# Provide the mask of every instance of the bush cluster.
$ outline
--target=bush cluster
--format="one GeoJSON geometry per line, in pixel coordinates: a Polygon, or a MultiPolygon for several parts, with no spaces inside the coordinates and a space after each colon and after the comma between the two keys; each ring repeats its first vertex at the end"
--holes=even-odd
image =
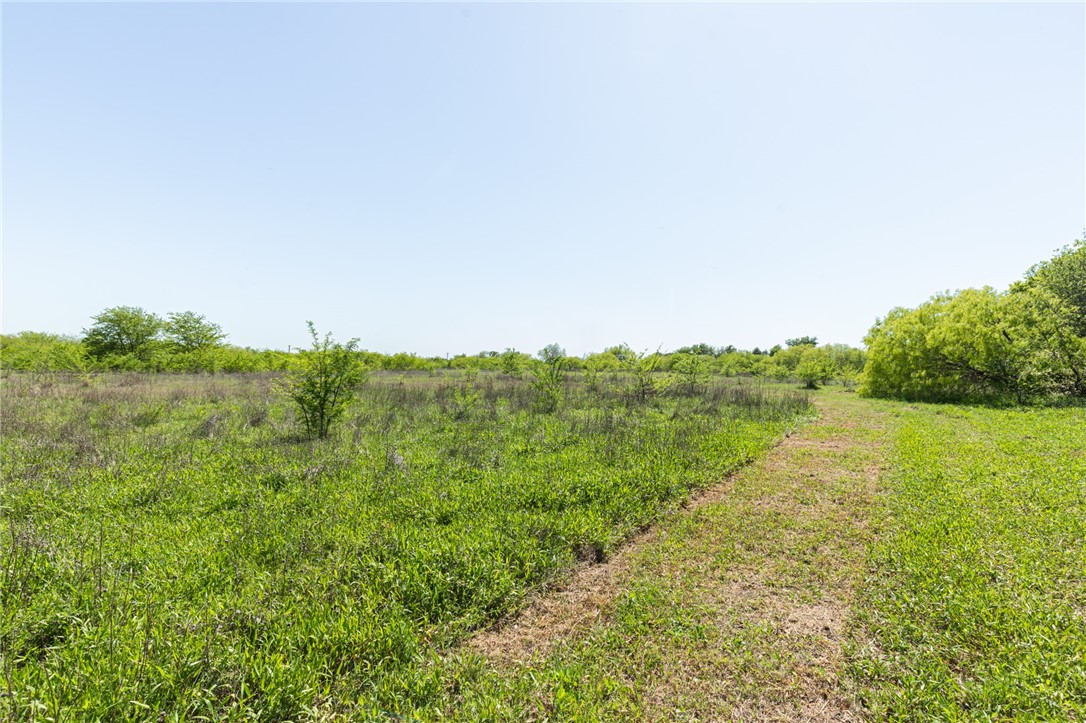
{"type": "Polygon", "coordinates": [[[896,308],[876,323],[867,336],[868,354],[860,392],[868,395],[924,401],[978,401],[1023,403],[1042,399],[1086,397],[1086,242],[1079,241],[1059,251],[1054,258],[1031,268],[1024,279],[1002,293],[989,287],[939,294],[915,309],[896,308]]]}

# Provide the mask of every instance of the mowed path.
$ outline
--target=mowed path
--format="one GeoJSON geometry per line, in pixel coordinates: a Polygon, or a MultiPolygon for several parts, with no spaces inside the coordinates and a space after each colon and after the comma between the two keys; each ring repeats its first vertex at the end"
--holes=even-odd
{"type": "MultiPolygon", "coordinates": [[[[606,563],[579,568],[560,586],[536,597],[522,612],[499,627],[479,633],[469,642],[501,675],[519,679],[573,662],[602,679],[617,680],[620,690],[599,707],[586,700],[585,717],[607,720],[634,713],[641,719],[701,721],[856,720],[861,718],[842,672],[851,605],[872,533],[870,515],[879,492],[878,481],[886,452],[884,441],[891,417],[854,395],[836,391],[816,394],[820,419],[794,432],[763,457],[691,502],[689,506],[630,543],[606,563]]],[[[549,705],[544,699],[539,712],[544,719],[549,705]]]]}

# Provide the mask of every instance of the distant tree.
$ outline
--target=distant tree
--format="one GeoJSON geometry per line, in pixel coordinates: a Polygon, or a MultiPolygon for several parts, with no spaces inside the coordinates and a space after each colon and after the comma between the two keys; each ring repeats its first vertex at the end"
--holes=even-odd
{"type": "Polygon", "coordinates": [[[786,345],[790,348],[800,346],[817,346],[817,337],[809,336],[803,336],[801,337],[792,338],[786,340],[786,345]]]}
{"type": "Polygon", "coordinates": [[[689,394],[693,394],[701,385],[709,380],[711,373],[711,366],[712,356],[700,354],[676,354],[670,369],[679,376],[684,391],[689,394]]]}
{"type": "Polygon", "coordinates": [[[304,426],[309,437],[326,438],[332,425],[340,418],[353,398],[357,388],[367,379],[367,370],[362,364],[357,353],[358,339],[353,339],[345,344],[335,342],[329,332],[321,339],[312,321],[306,322],[312,341],[311,349],[299,352],[295,367],[287,375],[283,383],[283,390],[295,404],[298,419],[304,426]]]}
{"type": "Polygon", "coordinates": [[[658,390],[658,386],[655,382],[655,375],[665,357],[658,352],[651,353],[645,352],[635,353],[625,365],[632,374],[631,395],[639,401],[644,401],[655,395],[658,390]]]}
{"type": "Polygon", "coordinates": [[[680,354],[690,354],[715,357],[722,353],[722,350],[716,348],[705,342],[679,348],[673,353],[680,354]]]}
{"type": "Polygon", "coordinates": [[[142,358],[148,355],[163,330],[162,318],[139,307],[118,306],[107,309],[92,317],[95,323],[88,329],[84,330],[83,343],[91,355],[98,358],[110,355],[129,355],[142,358]]]}
{"type": "Polygon", "coordinates": [[[637,357],[638,355],[633,349],[626,344],[620,344],[620,345],[609,347],[604,350],[604,353],[611,353],[621,364],[626,364],[637,357]]]}
{"type": "Polygon", "coordinates": [[[500,368],[503,373],[516,378],[520,378],[523,372],[523,368],[527,359],[525,355],[512,348],[507,348],[500,356],[500,368]]]}
{"type": "Polygon", "coordinates": [[[169,313],[164,326],[165,338],[172,348],[181,352],[191,352],[219,347],[226,338],[220,326],[207,320],[205,316],[190,311],[177,313],[169,313]]]}
{"type": "Polygon", "coordinates": [[[817,389],[819,385],[824,384],[834,377],[836,373],[836,368],[830,355],[827,350],[803,344],[804,348],[794,372],[797,377],[805,383],[807,389],[817,389]]]}

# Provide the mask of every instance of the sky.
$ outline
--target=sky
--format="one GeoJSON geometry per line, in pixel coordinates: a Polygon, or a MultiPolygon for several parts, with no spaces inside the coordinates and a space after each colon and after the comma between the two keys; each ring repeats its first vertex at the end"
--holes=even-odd
{"type": "Polygon", "coordinates": [[[531,353],[554,341],[577,355],[625,342],[637,350],[667,350],[694,343],[765,348],[800,335],[857,346],[877,318],[895,306],[915,306],[939,291],[989,285],[1002,289],[1081,234],[1086,223],[1086,3],[808,4],[56,4],[2,3],[2,330],[80,334],[104,308],[127,304],[158,313],[193,310],[220,324],[235,344],[269,349],[307,342],[306,321],[373,351],[442,355],[514,348],[531,353]]]}

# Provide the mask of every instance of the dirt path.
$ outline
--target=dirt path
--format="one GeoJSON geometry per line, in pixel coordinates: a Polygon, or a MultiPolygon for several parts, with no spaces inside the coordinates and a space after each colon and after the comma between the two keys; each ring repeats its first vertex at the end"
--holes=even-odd
{"type": "Polygon", "coordinates": [[[843,393],[826,393],[816,398],[821,418],[791,435],[764,457],[700,496],[686,509],[635,539],[606,563],[579,568],[558,587],[537,597],[515,618],[473,637],[468,644],[510,675],[522,674],[554,657],[582,656],[600,646],[619,646],[598,657],[622,659],[620,674],[645,718],[659,720],[858,720],[860,716],[840,675],[851,601],[871,533],[868,520],[884,455],[885,417],[864,401],[843,393]],[[638,605],[641,598],[655,600],[651,605],[638,605]]]}

